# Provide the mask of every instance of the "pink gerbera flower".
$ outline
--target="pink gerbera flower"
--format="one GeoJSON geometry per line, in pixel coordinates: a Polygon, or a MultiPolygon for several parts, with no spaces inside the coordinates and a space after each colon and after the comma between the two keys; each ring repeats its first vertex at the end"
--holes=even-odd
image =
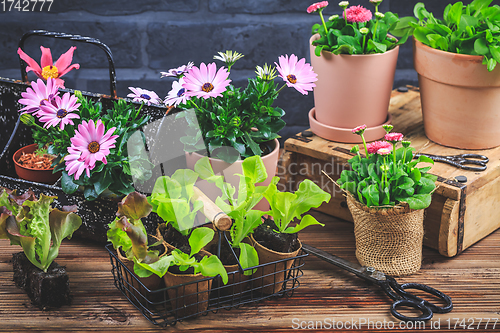
{"type": "Polygon", "coordinates": [[[325,7],[328,6],[328,1],[323,1],[315,3],[314,3],[307,8],[307,13],[309,13],[316,12],[317,10],[325,7]]]}
{"type": "Polygon", "coordinates": [[[146,90],[138,87],[137,88],[131,87],[128,88],[134,93],[129,93],[126,97],[132,98],[134,102],[141,102],[147,104],[148,106],[152,104],[160,104],[161,100],[159,96],[153,91],[146,90]]]}
{"type": "Polygon", "coordinates": [[[178,80],[180,81],[174,81],[172,84],[172,89],[168,94],[164,102],[167,106],[176,106],[180,104],[185,104],[188,99],[188,97],[186,93],[186,88],[183,87],[184,82],[185,83],[183,78],[182,78],[178,80]]]}
{"type": "Polygon", "coordinates": [[[346,9],[345,12],[345,18],[350,22],[359,22],[357,23],[367,22],[371,20],[372,19],[372,15],[371,11],[365,8],[360,5],[356,6],[352,6],[346,9]]]}
{"type": "Polygon", "coordinates": [[[64,80],[59,78],[73,69],[79,69],[80,65],[78,64],[71,64],[73,58],[73,54],[76,47],[72,47],[65,53],[60,56],[58,60],[54,63],[53,62],[50,48],[41,47],[42,54],[41,58],[40,65],[19,48],[17,52],[21,59],[25,61],[28,65],[26,68],[26,72],[33,71],[40,78],[46,80],[50,78],[55,79],[55,84],[59,87],[64,88],[64,80]]]}
{"type": "Polygon", "coordinates": [[[225,91],[227,86],[228,86],[232,80],[228,79],[229,73],[223,66],[218,71],[214,62],[207,65],[201,63],[199,68],[195,66],[189,70],[184,77],[185,82],[182,87],[186,88],[188,97],[194,96],[206,99],[212,97],[222,96],[221,93],[225,91]]]}
{"type": "Polygon", "coordinates": [[[389,142],[385,141],[377,141],[367,144],[367,150],[369,154],[377,153],[378,150],[382,148],[388,148],[388,149],[392,148],[392,146],[389,142]]]}
{"type": "Polygon", "coordinates": [[[192,68],[194,66],[194,62],[190,62],[186,65],[184,65],[177,68],[174,68],[167,71],[169,72],[160,72],[161,76],[161,78],[166,77],[175,77],[179,78],[183,75],[188,72],[188,70],[192,68]]]}
{"type": "Polygon", "coordinates": [[[52,103],[46,103],[40,107],[40,111],[36,114],[39,118],[40,122],[45,123],[43,128],[48,128],[52,126],[56,126],[59,125],[60,129],[64,129],[65,124],[69,124],[74,125],[72,119],[80,119],[79,115],[71,112],[78,110],[80,103],[77,103],[78,100],[76,96],[72,95],[69,92],[64,94],[62,98],[58,96],[55,97],[52,103]]]}
{"type": "Polygon", "coordinates": [[[384,155],[389,155],[391,152],[392,151],[388,148],[382,148],[378,149],[376,153],[379,155],[386,156],[384,155]]]}
{"type": "Polygon", "coordinates": [[[26,92],[21,93],[22,98],[18,102],[26,106],[18,111],[25,113],[37,113],[40,109],[41,105],[50,103],[54,97],[58,94],[58,88],[53,79],[49,78],[47,81],[47,85],[40,79],[37,80],[37,82],[31,82],[31,87],[27,88],[26,92]]]}
{"type": "Polygon", "coordinates": [[[104,135],[105,127],[101,120],[97,120],[95,124],[93,120],[89,120],[89,122],[83,121],[82,124],[78,125],[78,130],[73,138],[70,139],[72,144],[68,152],[71,154],[65,157],[66,165],[66,171],[70,169],[79,171],[82,167],[75,162],[75,156],[78,155],[78,161],[84,163],[84,166],[87,176],[90,177],[90,171],[94,168],[97,161],[100,161],[107,165],[106,156],[110,154],[110,149],[115,147],[116,139],[119,135],[112,135],[116,128],[116,127],[110,128],[104,135]]]}
{"type": "Polygon", "coordinates": [[[305,58],[298,60],[298,57],[293,54],[289,57],[287,55],[279,57],[279,65],[275,62],[277,70],[280,74],[279,76],[285,81],[288,87],[292,87],[306,96],[308,91],[312,91],[315,86],[313,82],[317,81],[317,75],[310,64],[305,63],[305,58]]]}
{"type": "Polygon", "coordinates": [[[385,140],[390,142],[393,143],[400,141],[402,141],[403,137],[403,134],[399,133],[387,133],[384,138],[385,138],[385,140]]]}
{"type": "Polygon", "coordinates": [[[352,133],[354,134],[358,134],[359,135],[363,134],[367,127],[365,124],[363,125],[357,126],[356,128],[352,129],[352,133]]]}

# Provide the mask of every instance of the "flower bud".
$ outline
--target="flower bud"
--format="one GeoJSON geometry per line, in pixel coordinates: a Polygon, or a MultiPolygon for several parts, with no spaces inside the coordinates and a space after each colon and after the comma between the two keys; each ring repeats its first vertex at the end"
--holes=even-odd
{"type": "Polygon", "coordinates": [[[333,15],[332,15],[327,19],[330,21],[332,21],[338,18],[340,16],[336,14],[333,15]]]}
{"type": "Polygon", "coordinates": [[[379,19],[383,19],[385,16],[384,14],[380,12],[376,12],[375,15],[375,17],[379,19]]]}
{"type": "Polygon", "coordinates": [[[409,141],[403,141],[401,142],[404,148],[408,148],[410,146],[411,142],[409,141]]]}
{"type": "Polygon", "coordinates": [[[365,35],[369,33],[369,29],[365,27],[364,27],[359,30],[362,35],[365,35]]]}
{"type": "Polygon", "coordinates": [[[349,6],[349,2],[347,1],[341,1],[340,3],[339,1],[339,6],[343,9],[347,8],[349,6]]]}
{"type": "Polygon", "coordinates": [[[388,133],[393,129],[393,125],[384,125],[382,126],[386,132],[387,133],[388,133]]]}
{"type": "Polygon", "coordinates": [[[27,113],[23,113],[20,117],[21,122],[28,126],[32,126],[35,125],[35,119],[32,115],[27,113]]]}
{"type": "Polygon", "coordinates": [[[352,153],[357,154],[359,151],[359,146],[357,145],[355,146],[353,146],[350,151],[352,153]]]}

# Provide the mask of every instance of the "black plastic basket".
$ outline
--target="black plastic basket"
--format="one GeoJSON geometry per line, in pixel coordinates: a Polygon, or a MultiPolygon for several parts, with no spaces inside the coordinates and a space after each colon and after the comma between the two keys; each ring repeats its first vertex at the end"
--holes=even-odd
{"type": "Polygon", "coordinates": [[[308,255],[303,251],[298,255],[294,257],[264,264],[243,270],[249,271],[261,268],[273,268],[273,285],[284,284],[280,290],[271,294],[263,293],[264,288],[271,286],[263,283],[264,276],[251,276],[246,280],[242,280],[238,271],[228,273],[229,281],[228,285],[223,285],[219,276],[212,278],[201,278],[193,282],[185,283],[169,287],[164,287],[157,290],[150,290],[134,275],[117,256],[111,244],[107,244],[106,248],[110,256],[115,285],[130,302],[153,324],[162,326],[173,325],[182,320],[208,314],[209,312],[216,313],[222,309],[228,310],[246,304],[258,302],[273,297],[291,297],[295,289],[300,286],[299,278],[303,275],[304,258],[308,255]],[[292,262],[290,269],[282,268],[285,262],[292,262]],[[212,284],[208,290],[203,288],[207,284],[212,284]],[[185,294],[183,292],[188,289],[195,289],[185,294]],[[246,284],[246,288],[241,288],[242,284],[246,284]]]}

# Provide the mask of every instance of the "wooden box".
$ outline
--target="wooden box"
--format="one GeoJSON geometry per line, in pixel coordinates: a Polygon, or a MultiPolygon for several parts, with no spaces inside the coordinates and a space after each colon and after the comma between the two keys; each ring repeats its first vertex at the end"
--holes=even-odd
{"type": "MultiPolygon", "coordinates": [[[[436,162],[430,172],[438,176],[437,189],[433,195],[432,203],[426,212],[424,223],[425,233],[424,244],[439,251],[441,255],[448,257],[455,256],[500,227],[500,147],[492,149],[476,151],[455,149],[441,146],[429,140],[424,133],[419,91],[412,86],[408,92],[393,91],[389,111],[393,117],[394,132],[402,132],[405,136],[405,140],[409,140],[418,152],[439,155],[454,155],[464,153],[477,153],[490,157],[485,171],[468,171],[443,163],[436,162]],[[460,183],[456,181],[456,176],[466,176],[468,181],[460,183]]],[[[352,217],[347,206],[345,198],[341,190],[321,173],[322,169],[334,179],[338,179],[342,170],[349,167],[347,162],[353,155],[349,150],[354,145],[328,141],[317,136],[307,137],[300,133],[285,142],[283,157],[278,168],[278,172],[287,190],[295,190],[300,182],[306,178],[314,181],[322,188],[332,194],[332,199],[317,209],[322,212],[340,218],[352,221],[352,217]]]]}

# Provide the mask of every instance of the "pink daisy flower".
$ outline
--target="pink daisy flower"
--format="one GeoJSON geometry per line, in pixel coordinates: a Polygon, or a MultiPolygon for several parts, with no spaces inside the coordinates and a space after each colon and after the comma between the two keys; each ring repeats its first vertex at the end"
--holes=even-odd
{"type": "Polygon", "coordinates": [[[367,144],[367,150],[369,154],[377,153],[378,150],[382,148],[386,148],[391,149],[392,147],[392,146],[389,142],[385,141],[377,141],[367,144]]]}
{"type": "Polygon", "coordinates": [[[186,93],[186,88],[183,87],[184,82],[185,83],[183,78],[180,78],[179,81],[174,81],[172,84],[172,89],[168,94],[164,102],[167,106],[176,106],[180,104],[185,104],[188,99],[188,97],[186,93]]]}
{"type": "MultiPolygon", "coordinates": [[[[73,175],[75,180],[78,180],[83,172],[87,169],[84,161],[80,161],[80,152],[71,146],[68,150],[69,155],[68,155],[64,158],[66,166],[66,170],[70,176],[73,175]]],[[[88,177],[89,176],[89,172],[87,172],[88,177]]]]}
{"type": "Polygon", "coordinates": [[[184,65],[177,68],[170,69],[166,72],[160,72],[161,76],[161,78],[166,77],[175,77],[179,78],[186,73],[194,66],[194,62],[190,62],[186,65],[184,65]]]}
{"type": "Polygon", "coordinates": [[[228,86],[232,80],[228,79],[229,73],[223,66],[218,71],[214,62],[207,65],[201,63],[199,68],[195,66],[189,70],[184,77],[185,82],[182,86],[187,89],[187,96],[189,97],[194,96],[206,99],[212,97],[222,96],[221,93],[225,91],[227,86],[228,86]]]}
{"type": "Polygon", "coordinates": [[[159,104],[162,102],[159,96],[153,91],[146,90],[138,87],[137,88],[131,87],[128,88],[134,93],[129,93],[126,97],[132,98],[134,102],[139,102],[147,104],[148,106],[152,104],[159,104]]]}
{"type": "Polygon", "coordinates": [[[40,106],[40,111],[36,114],[39,118],[40,122],[45,123],[43,127],[46,128],[59,126],[61,130],[63,129],[66,124],[74,125],[72,119],[80,119],[79,115],[71,112],[78,110],[80,103],[77,103],[78,100],[76,96],[72,95],[69,92],[64,94],[62,98],[56,95],[52,103],[46,103],[40,106]]]}
{"type": "Polygon", "coordinates": [[[19,48],[17,52],[21,59],[25,61],[28,65],[26,68],[26,72],[32,71],[40,78],[46,80],[50,78],[55,79],[55,84],[59,87],[64,88],[64,80],[59,78],[73,69],[79,69],[80,65],[78,64],[71,64],[73,57],[73,53],[76,48],[75,46],[71,47],[68,51],[60,56],[58,60],[54,63],[53,62],[50,48],[41,47],[42,54],[41,58],[40,65],[19,48]]]}
{"type": "Polygon", "coordinates": [[[385,140],[390,142],[393,143],[400,141],[402,141],[403,137],[403,134],[399,133],[387,133],[384,138],[385,138],[385,140]]]}
{"type": "Polygon", "coordinates": [[[317,10],[325,7],[328,6],[328,1],[323,1],[315,3],[314,3],[307,8],[307,13],[309,13],[316,12],[317,10]]]}
{"type": "Polygon", "coordinates": [[[289,57],[287,55],[279,57],[279,65],[275,62],[276,67],[280,75],[279,75],[286,83],[288,87],[293,87],[304,95],[308,95],[308,91],[312,91],[315,86],[313,82],[317,81],[317,75],[310,64],[305,63],[305,58],[298,60],[298,57],[293,54],[289,57]]]}
{"type": "Polygon", "coordinates": [[[389,155],[391,152],[392,151],[388,148],[382,148],[378,149],[376,153],[379,155],[386,156],[384,155],[389,155]]]}
{"type": "Polygon", "coordinates": [[[106,156],[110,154],[110,149],[115,147],[116,139],[119,135],[112,135],[116,128],[116,127],[110,128],[104,135],[105,127],[100,119],[94,124],[94,120],[89,120],[89,122],[84,121],[79,125],[74,137],[70,139],[72,144],[71,147],[71,152],[68,148],[69,155],[65,157],[66,165],[66,171],[70,168],[74,171],[79,169],[81,166],[76,167],[75,156],[78,155],[78,162],[84,162],[84,166],[87,176],[90,177],[90,170],[94,169],[96,161],[100,161],[107,165],[106,156]]]}
{"type": "Polygon", "coordinates": [[[18,111],[25,113],[36,113],[40,110],[40,106],[47,103],[51,103],[53,98],[58,94],[58,88],[53,79],[49,78],[47,81],[47,85],[40,79],[37,80],[37,82],[31,82],[31,87],[27,88],[26,92],[21,93],[22,98],[18,102],[26,106],[18,111]]]}
{"type": "Polygon", "coordinates": [[[365,8],[360,5],[356,6],[352,6],[346,9],[345,12],[345,16],[347,20],[347,21],[352,22],[359,22],[357,23],[367,22],[371,20],[372,19],[372,15],[371,11],[365,8]]]}
{"type": "Polygon", "coordinates": [[[352,133],[354,134],[358,134],[359,135],[363,134],[365,130],[368,127],[364,124],[362,125],[355,127],[357,128],[352,129],[352,133]]]}

